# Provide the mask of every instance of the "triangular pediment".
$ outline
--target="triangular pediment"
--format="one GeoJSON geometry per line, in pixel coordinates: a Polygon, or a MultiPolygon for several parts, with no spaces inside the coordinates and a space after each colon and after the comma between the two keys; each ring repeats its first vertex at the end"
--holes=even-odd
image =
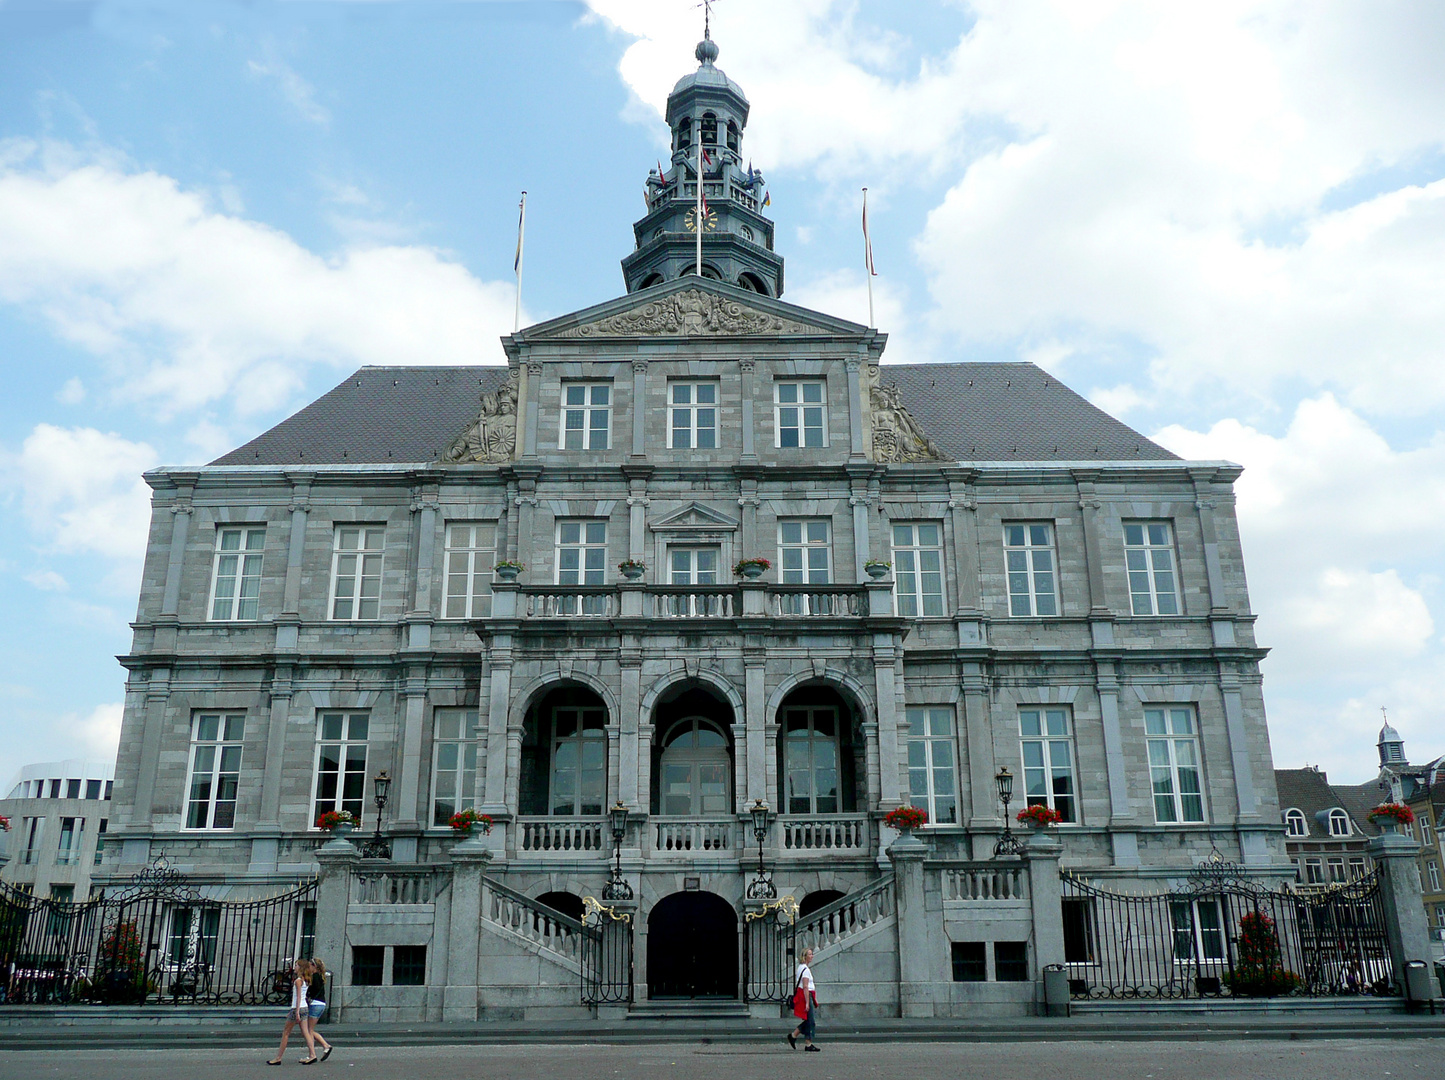
{"type": "Polygon", "coordinates": [[[650,527],[655,531],[694,529],[725,529],[732,530],[738,527],[739,521],[713,508],[695,502],[673,511],[650,523],[650,527]]]}
{"type": "Polygon", "coordinates": [[[841,336],[874,335],[870,328],[712,280],[688,276],[523,329],[514,336],[514,340],[532,342],[561,339],[692,337],[841,336]]]}

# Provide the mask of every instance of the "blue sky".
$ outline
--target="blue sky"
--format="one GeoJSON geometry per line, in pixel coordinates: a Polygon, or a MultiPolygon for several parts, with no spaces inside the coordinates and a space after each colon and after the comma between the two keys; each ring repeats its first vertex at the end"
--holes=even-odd
{"type": "MultiPolygon", "coordinates": [[[[1367,779],[1383,704],[1417,760],[1445,751],[1438,684],[1445,671],[1440,574],[1445,503],[1445,243],[1445,15],[1425,5],[858,2],[782,0],[767,7],[720,0],[713,20],[723,67],[754,104],[745,147],[769,181],[790,300],[863,321],[859,187],[870,187],[879,320],[895,360],[1031,359],[1180,454],[1241,461],[1239,507],[1260,638],[1277,763],[1320,763],[1342,782],[1367,779]]],[[[616,296],[647,169],[666,152],[660,109],[673,82],[690,69],[701,18],[688,0],[237,4],[0,0],[0,359],[9,389],[0,404],[0,783],[23,762],[113,749],[140,562],[147,512],[142,468],[206,461],[284,417],[363,363],[500,362],[497,336],[510,329],[517,193],[529,190],[525,316],[544,318],[616,296]]]]}

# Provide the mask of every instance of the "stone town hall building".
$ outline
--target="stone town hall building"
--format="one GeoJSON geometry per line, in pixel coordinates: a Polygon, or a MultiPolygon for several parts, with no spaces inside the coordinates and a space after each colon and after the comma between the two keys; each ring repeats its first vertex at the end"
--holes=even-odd
{"type": "MultiPolygon", "coordinates": [[[[1061,813],[1062,864],[1126,882],[1177,877],[1213,849],[1266,875],[1284,864],[1261,684],[1228,463],[1179,460],[1028,363],[884,364],[885,333],[783,302],[783,263],[741,145],[750,106],[707,42],[668,100],[672,166],[648,179],[649,207],[623,266],[627,294],[505,337],[506,367],[365,367],[286,421],[207,466],[153,470],[154,511],[134,636],[105,875],[116,881],[160,855],[220,896],[266,895],[317,874],[318,814],[344,807],[374,830],[373,777],[393,778],[383,822],[393,867],[447,867],[454,810],[472,806],[494,818],[484,879],[500,895],[578,915],[582,896],[601,896],[614,855],[608,808],[627,807],[620,866],[636,897],[636,996],[739,996],[743,895],[759,856],[748,812],[760,799],[772,811],[761,854],[778,888],[813,912],[890,872],[881,813],[905,803],[927,810],[929,867],[989,859],[1004,821],[994,776],[1005,766],[1016,779],[1014,807],[1044,802],[1061,813]],[[708,149],[706,220],[695,217],[696,139],[708,149]],[[756,582],[733,573],[746,557],[772,563],[756,582]],[[501,559],[523,564],[515,582],[493,572],[501,559]],[[692,263],[697,227],[704,229],[702,277],[692,263]]],[[[564,1001],[565,963],[493,919],[444,944],[442,902],[384,918],[355,898],[339,948],[367,949],[368,978],[338,956],[339,990],[355,1016],[462,1016],[564,1001]],[[531,968],[487,960],[512,935],[531,968]]],[[[1044,946],[1005,919],[975,918],[957,894],[941,898],[934,936],[875,956],[880,986],[911,961],[942,987],[962,955],[983,988],[947,1000],[1007,1001],[1014,971],[1036,977],[1044,946]]],[[[898,1009],[898,989],[849,990],[843,964],[819,976],[861,1011],[898,1009]]]]}

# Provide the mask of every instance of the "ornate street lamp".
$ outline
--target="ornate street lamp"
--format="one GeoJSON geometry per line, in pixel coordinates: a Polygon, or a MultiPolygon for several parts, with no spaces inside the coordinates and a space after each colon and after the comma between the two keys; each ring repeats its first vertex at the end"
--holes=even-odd
{"type": "Polygon", "coordinates": [[[381,836],[381,828],[384,811],[387,804],[391,779],[387,771],[381,771],[374,776],[374,799],[377,809],[376,825],[373,836],[362,844],[361,854],[362,858],[391,859],[391,842],[381,836]]]}
{"type": "Polygon", "coordinates": [[[1003,822],[1004,830],[993,850],[994,856],[1009,855],[1023,855],[1023,849],[1012,832],[1009,808],[1013,792],[1013,776],[1005,766],[1000,768],[995,777],[999,798],[1003,808],[1003,822]]]}
{"type": "Polygon", "coordinates": [[[611,876],[603,891],[603,900],[630,900],[635,897],[632,888],[622,875],[620,863],[620,846],[626,831],[629,810],[619,799],[608,812],[609,823],[614,843],[614,864],[611,876]]]}
{"type": "Polygon", "coordinates": [[[749,810],[753,831],[759,847],[759,856],[757,876],[748,886],[746,893],[748,899],[775,899],[777,895],[776,887],[769,877],[764,866],[763,843],[767,833],[770,809],[762,799],[757,799],[749,810]]]}

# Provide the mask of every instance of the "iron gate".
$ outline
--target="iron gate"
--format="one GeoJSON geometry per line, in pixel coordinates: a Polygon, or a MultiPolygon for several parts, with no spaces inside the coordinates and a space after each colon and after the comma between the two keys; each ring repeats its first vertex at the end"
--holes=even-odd
{"type": "Polygon", "coordinates": [[[798,908],[793,896],[785,896],[781,900],[764,904],[761,911],[746,914],[744,929],[745,1000],[751,1002],[786,1002],[791,1000],[794,992],[794,969],[796,946],[796,920],[798,908]]]}
{"type": "Polygon", "coordinates": [[[631,1004],[634,996],[633,918],[630,912],[619,912],[588,895],[583,898],[584,916],[580,932],[581,954],[581,996],[583,1004],[631,1004]]]}
{"type": "Polygon", "coordinates": [[[285,1002],[289,998],[291,962],[314,951],[316,883],[259,901],[228,902],[206,899],[162,859],[134,876],[128,884],[106,895],[74,904],[36,898],[12,886],[0,884],[0,1004],[256,1004],[285,1002]]]}
{"type": "Polygon", "coordinates": [[[1391,995],[1400,993],[1387,942],[1378,871],[1326,888],[1265,887],[1245,878],[1242,867],[1214,858],[1200,865],[1184,886],[1163,894],[1135,895],[1106,891],[1064,871],[1062,895],[1066,961],[1073,998],[1145,998],[1391,995]]]}

